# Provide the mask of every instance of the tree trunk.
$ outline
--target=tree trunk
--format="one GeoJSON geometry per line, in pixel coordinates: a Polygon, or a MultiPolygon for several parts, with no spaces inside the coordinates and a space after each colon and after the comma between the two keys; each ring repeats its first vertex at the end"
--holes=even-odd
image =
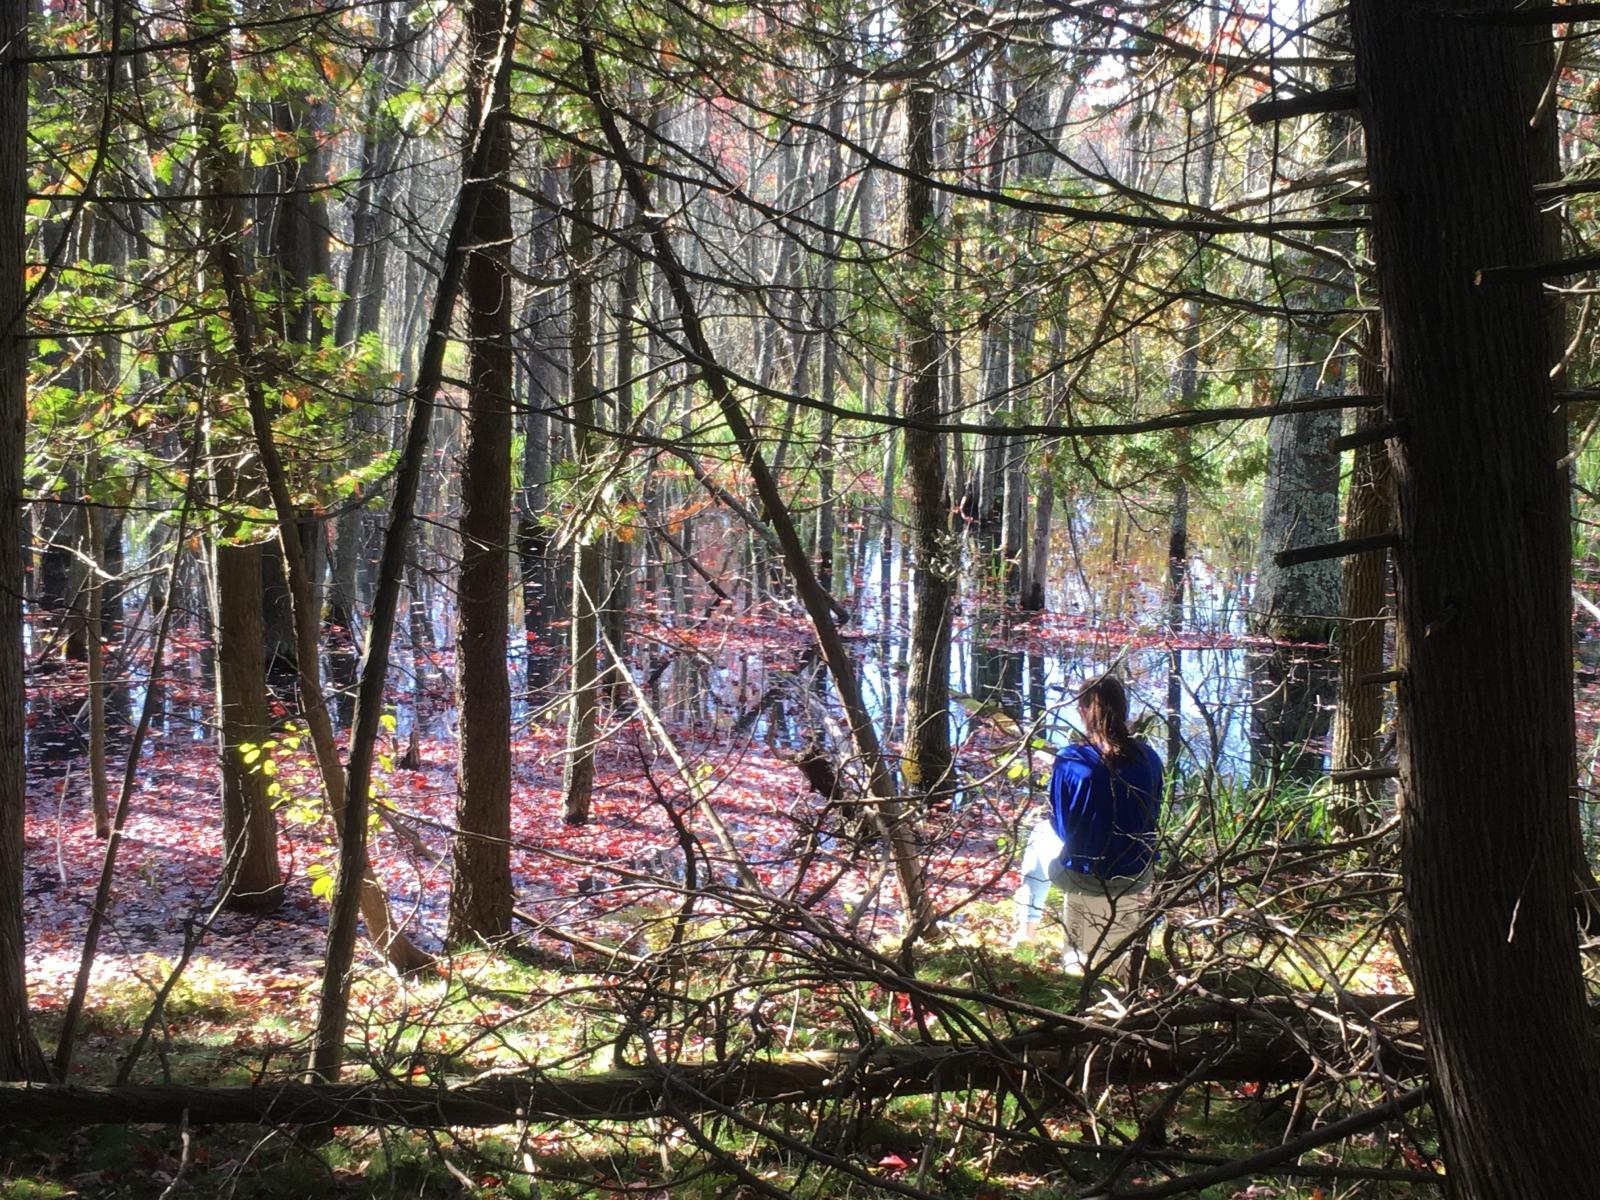
{"type": "MultiPolygon", "coordinates": [[[[1174,481],[1167,553],[1167,628],[1175,637],[1183,625],[1183,602],[1190,571],[1188,470],[1192,453],[1189,430],[1177,430],[1174,439],[1179,474],[1174,481]]],[[[1193,409],[1199,397],[1199,354],[1202,312],[1198,298],[1185,303],[1176,389],[1179,410],[1193,409]]],[[[1182,725],[1183,678],[1181,649],[1170,650],[1166,700],[1167,740],[1166,769],[1176,772],[1184,745],[1182,725]]],[[[1212,206],[1216,153],[1216,98],[1214,92],[1208,94],[1203,120],[1190,141],[1199,141],[1201,157],[1194,199],[1202,211],[1212,206]]],[[[1204,257],[1197,253],[1194,286],[1202,292],[1208,284],[1201,266],[1204,257]]]]}
{"type": "MultiPolygon", "coordinates": [[[[395,182],[392,176],[399,160],[402,141],[384,109],[387,100],[410,83],[412,55],[402,48],[384,57],[378,85],[368,96],[359,161],[362,175],[351,220],[352,243],[342,302],[334,332],[338,345],[351,345],[366,337],[381,337],[384,299],[394,236],[395,182]]],[[[367,565],[367,507],[354,504],[339,513],[330,574],[328,621],[340,643],[336,654],[331,655],[330,674],[339,673],[339,682],[346,687],[353,683],[357,652],[356,615],[362,608],[361,568],[367,565]]],[[[356,440],[369,444],[379,432],[380,416],[368,397],[357,397],[353,414],[356,440]]],[[[377,43],[386,46],[394,40],[395,10],[402,0],[385,0],[379,7],[377,43]]],[[[361,445],[355,465],[366,465],[371,451],[361,445]]]]}
{"type": "MultiPolygon", "coordinates": [[[[104,581],[101,574],[104,542],[102,511],[91,501],[84,504],[90,567],[86,590],[87,681],[89,708],[89,768],[91,803],[96,836],[103,839],[111,835],[111,818],[109,806],[106,767],[106,694],[103,609],[104,581]]],[[[91,454],[87,482],[92,488],[98,471],[95,454],[91,454]]]]}
{"type": "MultiPolygon", "coordinates": [[[[1057,450],[1052,443],[1035,447],[1037,467],[1037,484],[1033,518],[1029,530],[1029,568],[1021,605],[1025,611],[1042,612],[1047,606],[1052,525],[1056,494],[1055,480],[1050,469],[1050,459],[1057,450]]],[[[1066,393],[1063,381],[1058,378],[1052,382],[1052,391],[1044,416],[1047,423],[1056,420],[1066,393]]],[[[1056,321],[1051,332],[1052,355],[1057,362],[1063,358],[1065,336],[1064,321],[1056,321]]]]}
{"type": "MultiPolygon", "coordinates": [[[[976,1047],[959,1043],[887,1045],[782,1058],[739,1058],[724,1062],[679,1062],[552,1079],[499,1077],[446,1089],[413,1085],[283,1083],[255,1086],[126,1085],[117,1087],[0,1085],[0,1117],[19,1128],[121,1124],[314,1124],[400,1128],[465,1128],[510,1125],[522,1121],[624,1121],[655,1117],[669,1101],[679,1114],[732,1108],[743,1114],[765,1106],[825,1105],[897,1097],[1013,1089],[1019,1077],[1036,1073],[1041,1080],[1082,1079],[1091,1089],[1162,1082],[1293,1083],[1315,1068],[1313,1056],[1289,1032],[1255,1027],[1241,1033],[1207,1031],[1153,1052],[1144,1037],[1117,1041],[1115,1034],[1081,1038],[1082,1048],[1064,1051],[1026,1034],[976,1047]]],[[[1346,1135],[1390,1120],[1427,1099],[1426,1088],[1397,1094],[1395,1104],[1358,1114],[1346,1135]]],[[[1399,1060],[1396,1073],[1413,1076],[1421,1064],[1408,1056],[1399,1060]]]]}
{"type": "MultiPolygon", "coordinates": [[[[1276,566],[1273,556],[1282,550],[1332,541],[1337,535],[1338,457],[1329,447],[1340,431],[1340,414],[1332,410],[1275,415],[1268,422],[1268,457],[1261,534],[1261,555],[1252,624],[1260,633],[1288,641],[1322,641],[1327,639],[1339,610],[1340,567],[1336,559],[1285,567],[1276,566]]],[[[1293,364],[1312,353],[1301,337],[1285,335],[1281,351],[1286,363],[1286,401],[1314,393],[1322,356],[1303,371],[1293,364]]]]}
{"type": "MultiPolygon", "coordinates": [[[[1288,641],[1325,642],[1333,632],[1339,612],[1340,564],[1334,558],[1282,568],[1273,560],[1277,551],[1335,540],[1338,527],[1339,455],[1331,444],[1340,433],[1341,415],[1337,410],[1273,416],[1268,422],[1268,458],[1261,532],[1261,555],[1252,621],[1257,631],[1288,641]]],[[[1340,336],[1347,331],[1331,327],[1327,317],[1291,316],[1284,321],[1278,344],[1284,401],[1342,392],[1348,351],[1341,351],[1340,336]]],[[[1304,303],[1313,309],[1335,312],[1346,304],[1351,273],[1328,256],[1299,256],[1294,261],[1311,279],[1304,303]]],[[[1349,116],[1337,113],[1319,127],[1319,157],[1324,165],[1343,160],[1353,132],[1349,116]]],[[[1327,247],[1345,262],[1355,259],[1355,235],[1341,231],[1329,237],[1327,247]]],[[[1204,165],[1204,191],[1211,191],[1211,162],[1204,165]]],[[[1330,23],[1331,36],[1342,36],[1342,19],[1330,23]]],[[[1202,132],[1209,147],[1214,141],[1209,128],[1202,132]]]]}
{"type": "MultiPolygon", "coordinates": [[[[634,425],[634,383],[637,343],[637,314],[641,293],[642,262],[637,244],[623,244],[617,300],[614,399],[614,427],[625,440],[634,425]]],[[[634,582],[633,545],[620,532],[610,539],[610,584],[605,604],[607,637],[615,653],[611,675],[611,695],[621,701],[629,691],[622,676],[627,670],[627,617],[632,605],[634,582]]],[[[624,227],[636,228],[640,216],[632,197],[624,197],[624,227]]],[[[625,470],[620,477],[631,491],[636,475],[625,470]]]]}
{"type": "MultiPolygon", "coordinates": [[[[262,615],[262,650],[268,682],[273,688],[287,693],[296,686],[299,673],[299,654],[293,594],[282,537],[260,544],[262,593],[260,604],[262,615]]],[[[314,563],[320,562],[319,550],[321,522],[296,508],[289,535],[299,539],[299,552],[307,564],[307,578],[313,589],[310,604],[314,611],[321,612],[316,596],[314,563]]]]}
{"type": "Polygon", "coordinates": [[[49,1074],[31,1029],[25,977],[25,934],[23,912],[26,694],[23,665],[23,616],[21,591],[16,585],[24,576],[22,521],[28,360],[32,348],[24,332],[24,225],[28,171],[27,126],[27,69],[21,61],[27,54],[27,5],[21,0],[0,0],[0,171],[0,385],[0,578],[8,582],[0,591],[0,1079],[45,1079],[49,1074]]]}
{"type": "MultiPolygon", "coordinates": [[[[395,617],[412,540],[416,502],[455,306],[460,291],[466,248],[479,194],[486,183],[485,164],[490,143],[476,126],[466,131],[460,190],[445,246],[426,335],[423,341],[394,480],[389,523],[384,540],[352,723],[342,798],[350,797],[337,817],[341,836],[338,880],[328,932],[312,1072],[325,1079],[336,1078],[343,1060],[343,1039],[347,1024],[350,975],[358,913],[366,916],[372,934],[388,950],[396,940],[392,929],[372,930],[373,910],[365,904],[373,894],[366,854],[367,804],[380,721],[385,705],[385,690],[395,617]]],[[[497,55],[494,94],[503,96],[514,56],[508,51],[497,55]]],[[[512,26],[519,6],[512,0],[512,26]]]]}
{"type": "MultiPolygon", "coordinates": [[[[1352,555],[1342,562],[1342,615],[1339,635],[1337,710],[1335,714],[1332,766],[1335,772],[1379,767],[1385,689],[1360,680],[1383,669],[1389,565],[1387,552],[1352,555]]],[[[1388,533],[1394,526],[1393,483],[1387,450],[1382,442],[1360,446],[1354,453],[1348,490],[1343,536],[1349,539],[1388,533]]],[[[1345,836],[1358,836],[1366,830],[1383,794],[1384,782],[1368,779],[1338,785],[1340,799],[1334,811],[1334,819],[1345,836]]],[[[1374,395],[1382,391],[1381,340],[1374,321],[1369,323],[1359,370],[1358,392],[1374,395]]],[[[1384,420],[1382,409],[1365,409],[1354,425],[1358,432],[1384,420]]]]}
{"type": "Polygon", "coordinates": [[[1387,416],[1408,421],[1406,437],[1392,444],[1400,543],[1396,553],[1399,657],[1406,674],[1398,699],[1404,889],[1411,921],[1413,965],[1453,1192],[1466,1200],[1562,1198],[1600,1193],[1600,1063],[1589,1035],[1571,899],[1571,867],[1578,855],[1571,794],[1574,754],[1568,522],[1564,412],[1551,398],[1551,332],[1536,276],[1514,270],[1546,257],[1533,200],[1520,48],[1548,35],[1465,17],[1509,13],[1511,0],[1467,3],[1448,13],[1384,0],[1356,0],[1352,6],[1359,96],[1368,138],[1374,247],[1387,343],[1387,416]],[[1474,714],[1494,714],[1489,729],[1474,714]]]}
{"type": "MultiPolygon", "coordinates": [[[[270,728],[262,647],[262,545],[216,541],[213,554],[215,589],[212,611],[222,796],[223,860],[221,892],[229,908],[241,911],[267,911],[281,902],[283,886],[278,860],[276,830],[258,757],[247,763],[246,754],[258,754],[270,728]]],[[[238,503],[237,496],[222,495],[221,501],[238,503]]]]}
{"type": "MultiPolygon", "coordinates": [[[[828,112],[829,137],[822,219],[826,241],[820,285],[821,369],[821,400],[825,406],[836,403],[839,362],[838,298],[836,287],[836,259],[840,240],[833,232],[838,216],[838,193],[843,175],[843,159],[837,139],[844,125],[844,88],[841,73],[833,71],[829,86],[835,90],[828,112]]],[[[816,544],[818,585],[832,592],[836,530],[834,414],[826,408],[819,414],[820,423],[817,454],[820,477],[820,492],[816,544]]]]}
{"type": "MultiPolygon", "coordinates": [[[[1189,495],[1187,480],[1180,474],[1174,482],[1167,551],[1166,622],[1169,635],[1175,639],[1182,628],[1184,612],[1184,593],[1189,571],[1190,554],[1188,537],[1189,495]]],[[[1182,724],[1183,676],[1182,649],[1175,643],[1169,652],[1166,698],[1167,741],[1166,746],[1166,766],[1169,771],[1177,772],[1184,745],[1182,724]]],[[[1179,443],[1186,451],[1188,439],[1180,436],[1179,443]]]]}
{"type": "MultiPolygon", "coordinates": [[[[212,362],[207,369],[208,388],[213,394],[207,412],[207,446],[215,507],[224,518],[210,540],[213,592],[210,605],[212,653],[217,718],[223,857],[219,890],[227,907],[240,911],[269,911],[281,902],[283,891],[275,826],[259,755],[270,730],[264,633],[264,549],[261,541],[247,540],[253,531],[240,521],[240,510],[260,502],[259,483],[242,474],[235,435],[224,431],[222,395],[232,373],[212,362]]],[[[195,92],[207,111],[203,121],[219,121],[227,84],[195,92]]],[[[220,220],[208,228],[215,249],[239,228],[220,220]]],[[[227,184],[210,171],[203,176],[213,187],[227,184]]]]}
{"type": "MultiPolygon", "coordinates": [[[[456,652],[459,704],[458,791],[448,941],[503,938],[512,928],[512,893],[509,847],[511,824],[510,688],[508,670],[509,598],[508,589],[511,489],[512,296],[508,269],[512,238],[510,195],[505,186],[511,148],[502,97],[469,90],[469,125],[481,129],[488,144],[485,181],[474,215],[464,280],[469,346],[469,388],[465,415],[456,652]]],[[[506,43],[508,14],[504,0],[473,0],[467,15],[470,69],[474,77],[492,76],[494,57],[506,43]]]]}
{"type": "MultiPolygon", "coordinates": [[[[594,771],[595,744],[598,728],[598,605],[601,599],[603,564],[602,547],[596,534],[572,531],[576,566],[573,577],[571,636],[571,689],[563,785],[563,819],[569,824],[583,824],[589,819],[594,771]]],[[[587,159],[572,170],[573,219],[569,234],[569,269],[571,273],[570,353],[569,358],[575,457],[580,477],[593,469],[598,450],[594,427],[596,415],[591,282],[593,239],[587,223],[593,208],[593,166],[587,159]]]]}
{"type": "MultiPolygon", "coordinates": [[[[550,536],[544,523],[552,458],[550,414],[565,405],[564,338],[552,289],[534,289],[528,299],[523,324],[525,341],[520,353],[524,445],[517,531],[517,545],[522,593],[527,664],[526,686],[531,693],[551,683],[560,654],[551,637],[551,627],[559,608],[557,577],[550,555],[550,536]]],[[[559,219],[551,213],[535,211],[523,239],[533,263],[555,262],[558,253],[559,219]]],[[[544,195],[554,198],[558,192],[556,173],[547,166],[539,174],[544,195]]]]}
{"type": "MultiPolygon", "coordinates": [[[[1334,541],[1338,535],[1339,456],[1333,445],[1342,424],[1338,410],[1274,415],[1267,426],[1268,453],[1260,543],[1261,555],[1251,621],[1254,630],[1287,645],[1270,646],[1250,652],[1252,681],[1251,740],[1259,777],[1321,778],[1333,708],[1334,672],[1326,645],[1338,623],[1341,567],[1335,558],[1281,568],[1273,557],[1282,550],[1334,541]]],[[[1297,316],[1286,319],[1278,342],[1283,400],[1343,392],[1344,359],[1335,331],[1318,320],[1297,316]]],[[[1343,269],[1319,255],[1302,268],[1313,278],[1308,303],[1312,307],[1335,312],[1347,299],[1337,277],[1343,269]]],[[[1334,246],[1347,260],[1354,255],[1353,238],[1341,234],[1334,246]]],[[[1341,140],[1324,132],[1325,158],[1341,140]]]]}
{"type": "MultiPolygon", "coordinates": [[[[101,933],[112,910],[111,900],[119,848],[141,762],[142,748],[153,719],[164,700],[153,683],[146,690],[138,721],[131,732],[118,799],[102,859],[100,874],[83,933],[79,964],[72,991],[61,1019],[53,1065],[57,1077],[70,1077],[78,1023],[84,1006],[101,933]]],[[[152,681],[162,674],[167,642],[171,629],[177,580],[186,561],[190,510],[197,486],[199,457],[206,438],[198,418],[191,437],[186,473],[187,481],[174,532],[172,553],[164,585],[152,584],[151,604],[155,625],[147,678],[152,681]]],[[[124,1059],[124,1069],[131,1065],[132,1058],[124,1059]]]]}
{"type": "MultiPolygon", "coordinates": [[[[911,547],[914,573],[902,771],[908,786],[928,796],[946,793],[953,787],[949,711],[950,631],[956,586],[950,530],[943,435],[908,426],[903,434],[907,477],[911,486],[911,547]]],[[[931,263],[937,255],[932,226],[933,115],[934,95],[931,85],[914,85],[906,92],[908,159],[903,240],[908,255],[915,264],[931,263]]],[[[941,420],[935,304],[925,289],[913,288],[915,296],[904,312],[906,353],[905,417],[934,424],[941,420]]],[[[907,9],[904,19],[912,55],[930,57],[935,40],[931,9],[907,9]]]]}
{"type": "MultiPolygon", "coordinates": [[[[987,312],[980,347],[979,376],[985,403],[984,421],[996,431],[982,436],[977,464],[978,480],[960,482],[975,489],[978,530],[985,549],[993,549],[1000,527],[994,522],[1003,502],[1007,439],[1002,420],[1007,409],[1011,372],[1010,368],[1011,326],[1001,310],[1005,303],[1002,299],[987,312]]],[[[987,183],[991,191],[998,193],[1006,186],[1010,156],[1010,122],[1002,122],[996,130],[990,146],[987,183]]],[[[998,70],[991,75],[996,110],[1005,111],[1008,101],[1007,73],[998,70]]],[[[1000,235],[1014,219],[1012,211],[990,205],[989,217],[1000,235]]],[[[910,188],[917,185],[907,179],[908,197],[910,188]]]]}
{"type": "MultiPolygon", "coordinates": [[[[343,1022],[357,911],[366,919],[372,941],[398,971],[415,971],[430,962],[391,921],[385,897],[367,861],[366,840],[371,756],[386,667],[388,625],[384,625],[375,697],[366,670],[361,681],[368,725],[358,704],[350,741],[349,775],[342,772],[320,680],[318,615],[312,606],[313,589],[299,532],[300,524],[276,445],[261,374],[264,366],[256,338],[256,318],[238,255],[244,227],[237,156],[227,147],[224,120],[235,99],[236,82],[227,45],[204,41],[190,55],[190,71],[200,115],[201,179],[206,188],[207,266],[220,284],[256,448],[276,516],[289,589],[302,705],[318,767],[340,842],[339,871],[324,961],[324,1006],[320,1013],[314,1065],[318,1073],[336,1073],[342,1054],[343,1022]]],[[[190,0],[188,18],[194,27],[206,28],[224,19],[212,0],[190,0]]],[[[403,456],[396,480],[395,504],[411,502],[403,487],[416,485],[403,456]]],[[[375,597],[373,621],[375,630],[384,616],[392,623],[394,600],[390,595],[386,614],[375,597]]],[[[453,289],[460,271],[447,260],[445,274],[453,289]]],[[[398,568],[390,563],[394,590],[398,590],[398,568]]]]}

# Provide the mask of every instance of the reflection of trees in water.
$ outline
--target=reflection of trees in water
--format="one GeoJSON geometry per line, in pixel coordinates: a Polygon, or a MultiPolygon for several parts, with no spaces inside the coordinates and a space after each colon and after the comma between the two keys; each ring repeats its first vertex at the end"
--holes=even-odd
{"type": "Polygon", "coordinates": [[[1024,717],[1023,682],[1024,654],[1013,646],[1011,622],[1002,614],[986,614],[981,609],[974,622],[970,666],[969,694],[982,705],[1002,712],[1020,722],[1024,717]]]}
{"type": "Polygon", "coordinates": [[[1250,742],[1252,751],[1252,774],[1257,780],[1270,778],[1308,780],[1323,775],[1334,711],[1337,674],[1335,661],[1326,647],[1296,645],[1251,651],[1247,656],[1251,690],[1250,742]]]}
{"type": "MultiPolygon", "coordinates": [[[[1233,774],[1276,761],[1285,773],[1316,770],[1327,715],[1298,698],[1306,670],[1278,672],[1284,686],[1255,680],[1254,659],[1227,641],[1242,632],[1241,597],[1249,589],[1225,520],[1212,515],[1195,518],[1196,550],[1186,588],[1181,652],[1169,648],[1164,530],[1114,518],[1119,506],[1076,502],[1076,529],[1057,523],[1048,592],[1054,614],[1020,617],[979,586],[979,566],[967,555],[961,590],[967,611],[953,632],[952,686],[974,706],[1028,725],[1045,716],[1042,736],[1064,743],[1076,718],[1070,702],[1077,684],[1115,666],[1130,682],[1137,712],[1166,713],[1167,679],[1175,662],[1182,674],[1183,765],[1233,774]],[[1112,622],[1105,599],[1120,590],[1125,621],[1112,622]],[[1311,755],[1287,753],[1313,737],[1311,755]]],[[[695,639],[695,649],[673,646],[643,635],[631,645],[634,671],[663,715],[792,748],[832,703],[824,693],[804,694],[814,673],[795,663],[792,646],[695,639]]],[[[645,572],[659,587],[637,589],[635,627],[644,631],[651,616],[680,631],[704,630],[706,618],[748,612],[759,590],[745,578],[752,565],[744,526],[712,507],[675,527],[672,547],[659,538],[646,539],[645,572]],[[731,599],[716,596],[707,580],[681,561],[680,549],[689,551],[731,599]]],[[[906,634],[910,576],[900,539],[869,513],[853,540],[856,561],[847,581],[835,575],[852,602],[853,651],[866,700],[879,725],[897,737],[904,710],[906,634]]],[[[530,682],[546,677],[552,663],[537,658],[540,645],[559,646],[559,603],[539,604],[541,596],[560,597],[559,579],[539,580],[529,627],[549,632],[530,645],[530,682]]],[[[1312,694],[1330,703],[1331,689],[1313,683],[1312,694]]],[[[1159,746],[1160,730],[1146,732],[1159,746]]]]}

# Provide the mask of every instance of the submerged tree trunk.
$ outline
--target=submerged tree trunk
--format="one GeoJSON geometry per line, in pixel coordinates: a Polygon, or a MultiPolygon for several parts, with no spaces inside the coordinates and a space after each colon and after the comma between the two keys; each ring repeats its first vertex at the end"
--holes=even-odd
{"type": "Polygon", "coordinates": [[[0,0],[0,579],[7,582],[0,590],[0,1079],[46,1079],[49,1073],[31,1029],[25,974],[26,949],[23,908],[26,695],[23,665],[23,595],[17,584],[24,576],[22,521],[28,360],[31,350],[23,325],[26,190],[28,180],[27,105],[27,5],[21,0],[0,0]]]}
{"type": "MultiPolygon", "coordinates": [[[[475,210],[464,281],[469,347],[469,380],[462,465],[461,562],[458,589],[456,658],[459,702],[458,794],[448,937],[451,942],[504,937],[511,929],[513,903],[509,853],[511,787],[508,581],[511,495],[512,379],[510,255],[512,239],[510,195],[504,183],[510,167],[510,129],[504,118],[504,97],[469,91],[469,125],[481,129],[487,145],[485,182],[475,210]]],[[[506,43],[508,12],[503,0],[473,0],[467,16],[471,70],[475,77],[492,77],[494,58],[506,43]]]]}
{"type": "Polygon", "coordinates": [[[1374,0],[1354,0],[1357,86],[1368,137],[1374,245],[1386,338],[1388,416],[1408,422],[1405,436],[1392,444],[1400,540],[1396,552],[1399,662],[1405,671],[1398,702],[1404,890],[1410,915],[1413,967],[1453,1193],[1464,1200],[1554,1200],[1600,1192],[1600,1065],[1591,1039],[1571,901],[1571,867],[1578,855],[1571,789],[1574,761],[1568,506],[1564,412],[1552,398],[1550,331],[1534,265],[1548,255],[1537,225],[1521,80],[1523,44],[1548,45],[1546,33],[1494,23],[1515,7],[1507,0],[1456,5],[1465,14],[1374,0]],[[1492,731],[1471,714],[1494,714],[1492,731]]]}

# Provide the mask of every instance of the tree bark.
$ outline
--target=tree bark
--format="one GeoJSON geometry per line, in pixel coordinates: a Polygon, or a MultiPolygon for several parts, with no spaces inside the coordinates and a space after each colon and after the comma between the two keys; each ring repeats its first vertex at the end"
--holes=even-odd
{"type": "MultiPolygon", "coordinates": [[[[1386,690],[1361,680],[1383,670],[1389,565],[1387,552],[1351,555],[1342,562],[1342,615],[1339,633],[1337,709],[1335,715],[1332,767],[1335,772],[1381,767],[1381,730],[1386,690]]],[[[1350,538],[1373,536],[1389,532],[1394,527],[1393,482],[1386,448],[1382,442],[1363,445],[1354,452],[1348,489],[1343,537],[1350,538]]],[[[1339,785],[1340,799],[1334,810],[1334,820],[1343,834],[1356,837],[1365,831],[1386,787],[1382,780],[1365,779],[1339,785]]],[[[1373,321],[1362,348],[1358,392],[1374,395],[1382,390],[1381,339],[1373,321]]],[[[1358,432],[1383,421],[1382,409],[1364,410],[1354,426],[1358,432]]]]}
{"type": "MultiPolygon", "coordinates": [[[[456,655],[460,719],[456,830],[452,838],[453,870],[448,932],[451,943],[505,937],[512,923],[510,693],[508,666],[512,411],[512,300],[509,261],[512,239],[510,195],[504,183],[510,167],[510,130],[505,118],[505,96],[469,90],[469,127],[483,129],[486,175],[474,214],[464,281],[469,348],[468,391],[461,472],[462,497],[456,655]]],[[[505,0],[473,0],[466,15],[471,77],[492,78],[494,59],[510,41],[505,0]]]]}
{"type": "MultiPolygon", "coordinates": [[[[599,607],[603,583],[603,548],[597,534],[580,528],[571,531],[577,565],[573,575],[571,638],[571,690],[563,783],[563,820],[570,825],[586,823],[590,815],[598,718],[599,607]]],[[[571,304],[569,336],[573,432],[577,469],[581,474],[593,470],[597,453],[593,313],[590,273],[593,269],[593,237],[588,225],[593,211],[593,164],[586,160],[574,167],[572,178],[572,204],[575,217],[569,231],[569,259],[571,304]]]]}
{"type": "MultiPolygon", "coordinates": [[[[1588,1034],[1571,896],[1571,864],[1578,860],[1571,792],[1574,754],[1568,526],[1564,416],[1552,401],[1550,327],[1537,282],[1526,276],[1479,282],[1484,268],[1533,264],[1545,255],[1535,209],[1519,58],[1532,32],[1386,0],[1356,0],[1352,7],[1358,91],[1368,139],[1374,246],[1387,342],[1387,416],[1408,421],[1408,435],[1392,447],[1400,538],[1396,556],[1400,663],[1407,673],[1398,700],[1404,888],[1410,914],[1414,974],[1434,1077],[1452,1190],[1467,1200],[1580,1196],[1600,1191],[1600,1062],[1588,1034]],[[1497,727],[1487,730],[1473,714],[1495,714],[1497,727]]],[[[1511,0],[1483,0],[1456,7],[1488,14],[1507,14],[1511,0]]]]}
{"type": "MultiPolygon", "coordinates": [[[[86,495],[85,516],[90,563],[85,595],[89,716],[89,770],[92,811],[96,836],[103,839],[110,836],[111,828],[106,769],[106,739],[107,735],[105,657],[103,553],[104,548],[103,513],[86,495]]],[[[98,473],[98,456],[91,453],[86,482],[92,489],[98,473]]]]}
{"type": "Polygon", "coordinates": [[[215,661],[222,787],[223,866],[221,890],[228,907],[242,911],[266,911],[278,906],[284,888],[278,861],[276,828],[258,758],[247,764],[245,756],[253,747],[257,755],[269,732],[262,640],[261,544],[234,544],[218,540],[214,549],[215,600],[213,605],[215,661]]]}
{"type": "Polygon", "coordinates": [[[24,544],[22,540],[23,478],[27,408],[27,369],[31,345],[25,337],[24,290],[25,212],[28,175],[27,122],[27,6],[24,0],[0,0],[0,223],[0,441],[0,578],[6,585],[0,587],[0,1079],[46,1079],[49,1073],[31,1029],[25,974],[26,945],[23,912],[26,693],[23,664],[23,607],[19,582],[24,576],[24,544]]]}
{"type": "MultiPolygon", "coordinates": [[[[953,788],[949,709],[950,631],[956,589],[954,553],[950,531],[943,435],[911,426],[903,434],[906,471],[911,488],[913,595],[909,640],[909,668],[901,767],[908,786],[926,795],[939,795],[953,788]]],[[[930,83],[911,85],[906,94],[908,157],[903,242],[913,280],[907,287],[914,297],[904,311],[906,354],[905,417],[934,424],[941,420],[935,308],[928,283],[914,276],[937,277],[931,268],[936,255],[932,193],[934,92],[930,83]]],[[[924,59],[931,56],[935,40],[932,10],[919,5],[907,9],[903,18],[911,55],[924,59]]]]}

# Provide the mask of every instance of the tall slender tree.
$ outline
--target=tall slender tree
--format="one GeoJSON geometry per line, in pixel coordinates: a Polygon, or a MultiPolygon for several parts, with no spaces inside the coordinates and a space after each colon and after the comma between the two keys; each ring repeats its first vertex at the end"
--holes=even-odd
{"type": "Polygon", "coordinates": [[[23,607],[19,583],[24,575],[22,528],[28,347],[25,334],[24,227],[28,176],[27,7],[25,0],[0,0],[0,1079],[45,1079],[49,1073],[30,1026],[25,974],[25,936],[23,916],[23,867],[25,806],[25,688],[23,666],[23,607]]]}
{"type": "MultiPolygon", "coordinates": [[[[510,195],[505,183],[510,169],[511,140],[504,96],[469,90],[469,123],[485,140],[485,177],[471,228],[464,282],[469,361],[462,475],[461,556],[457,612],[457,681],[460,711],[457,810],[449,926],[450,941],[503,937],[511,930],[512,898],[509,846],[511,827],[510,687],[508,665],[512,415],[512,295],[509,262],[513,238],[510,195]]],[[[473,0],[467,11],[469,78],[500,79],[494,61],[513,44],[505,0],[473,0]]]]}
{"type": "MultiPolygon", "coordinates": [[[[911,298],[903,313],[906,366],[905,416],[920,424],[907,426],[904,433],[906,472],[911,485],[913,589],[902,771],[909,786],[931,795],[950,787],[952,772],[949,708],[950,630],[956,587],[946,474],[946,450],[943,435],[923,426],[941,420],[937,320],[933,281],[938,275],[931,178],[934,166],[933,120],[935,95],[931,80],[919,77],[906,90],[907,168],[903,240],[907,271],[914,279],[906,291],[911,298]]],[[[924,67],[932,58],[938,37],[933,8],[922,0],[911,0],[902,13],[910,61],[924,67]]]]}
{"type": "MultiPolygon", "coordinates": [[[[581,522],[572,531],[576,568],[573,574],[571,637],[571,690],[563,783],[563,817],[568,824],[581,824],[589,820],[594,774],[595,746],[598,730],[599,607],[602,597],[604,558],[600,539],[581,522]]],[[[586,159],[575,166],[572,173],[572,219],[568,240],[571,305],[569,315],[569,374],[572,408],[574,457],[580,471],[587,472],[594,466],[598,452],[592,285],[590,279],[594,254],[592,232],[594,185],[592,163],[586,159]]]]}

